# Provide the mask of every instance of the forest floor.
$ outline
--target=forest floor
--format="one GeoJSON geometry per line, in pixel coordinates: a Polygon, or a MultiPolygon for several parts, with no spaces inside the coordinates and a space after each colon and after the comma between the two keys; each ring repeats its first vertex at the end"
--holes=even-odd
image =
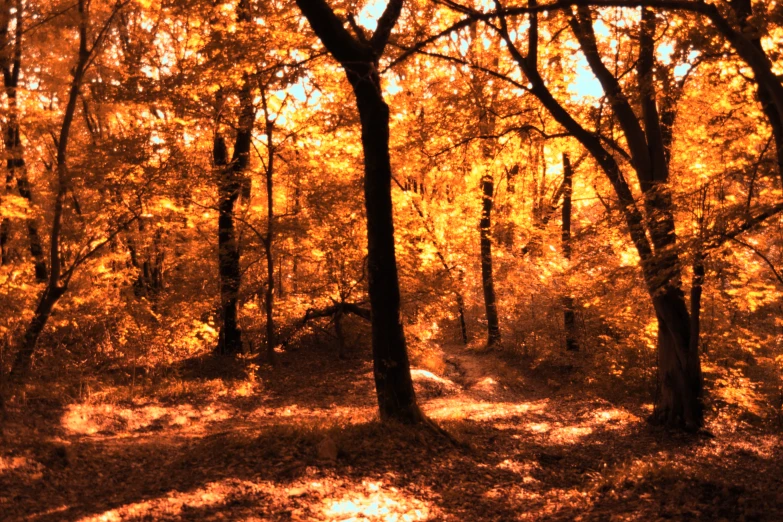
{"type": "Polygon", "coordinates": [[[688,436],[650,427],[644,420],[650,408],[637,398],[594,393],[572,378],[573,368],[531,368],[530,364],[514,364],[498,354],[451,346],[438,354],[439,362],[413,369],[422,410],[460,442],[455,444],[431,430],[382,425],[377,421],[371,370],[366,354],[341,361],[325,350],[300,350],[282,354],[276,368],[239,361],[226,370],[226,361],[194,360],[169,372],[156,382],[139,377],[135,386],[89,388],[74,400],[53,400],[40,388],[9,408],[0,447],[0,520],[44,521],[187,520],[447,520],[452,521],[519,520],[783,520],[783,450],[779,418],[737,407],[711,408],[706,433],[688,436]]]}

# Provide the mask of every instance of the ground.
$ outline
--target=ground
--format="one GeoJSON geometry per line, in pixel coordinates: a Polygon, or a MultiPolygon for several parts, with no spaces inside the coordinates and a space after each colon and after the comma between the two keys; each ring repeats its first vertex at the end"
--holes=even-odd
{"type": "Polygon", "coordinates": [[[81,397],[55,401],[35,389],[8,408],[0,456],[0,519],[11,521],[216,520],[443,520],[448,521],[525,520],[783,520],[783,459],[778,418],[741,408],[711,407],[706,431],[696,435],[669,433],[644,422],[650,406],[633,396],[610,400],[572,380],[573,368],[548,369],[463,347],[448,347],[438,354],[439,363],[419,364],[413,371],[422,410],[455,440],[431,430],[378,423],[368,354],[355,353],[346,361],[325,350],[299,350],[282,354],[277,368],[236,363],[206,359],[191,361],[164,374],[160,383],[146,387],[140,375],[132,388],[81,389],[81,397]]]}

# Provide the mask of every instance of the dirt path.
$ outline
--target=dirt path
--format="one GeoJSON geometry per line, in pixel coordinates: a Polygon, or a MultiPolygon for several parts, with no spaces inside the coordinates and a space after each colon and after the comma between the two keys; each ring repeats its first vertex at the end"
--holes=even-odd
{"type": "Polygon", "coordinates": [[[783,461],[779,436],[764,426],[720,424],[713,427],[714,438],[671,435],[647,427],[641,409],[632,411],[588,395],[550,387],[536,374],[495,355],[449,346],[442,374],[414,367],[414,376],[423,410],[468,447],[456,447],[429,431],[376,423],[370,366],[358,359],[342,363],[326,353],[288,354],[276,371],[262,368],[250,377],[228,381],[194,379],[177,385],[189,393],[149,395],[132,402],[111,402],[100,396],[53,413],[45,404],[16,414],[7,428],[0,459],[0,510],[3,520],[69,521],[154,520],[653,520],[783,520],[783,461]]]}

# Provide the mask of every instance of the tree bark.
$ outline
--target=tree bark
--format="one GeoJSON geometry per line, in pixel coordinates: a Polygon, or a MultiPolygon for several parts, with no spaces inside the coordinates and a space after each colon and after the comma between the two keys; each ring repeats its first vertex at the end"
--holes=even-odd
{"type": "MultiPolygon", "coordinates": [[[[492,214],[494,209],[495,187],[494,178],[491,165],[496,142],[494,137],[496,120],[495,109],[498,90],[494,89],[489,96],[485,96],[485,85],[478,73],[474,73],[472,79],[475,101],[478,111],[477,130],[484,170],[480,183],[482,206],[480,222],[480,256],[482,279],[482,285],[487,325],[487,347],[490,348],[500,344],[501,340],[497,302],[494,282],[493,265],[492,214]]],[[[477,31],[477,25],[472,25],[471,30],[471,44],[478,42],[477,31]]],[[[496,68],[499,60],[496,56],[493,64],[496,68]]]]}
{"type": "MultiPolygon", "coordinates": [[[[562,227],[562,243],[563,255],[568,266],[571,260],[571,225],[572,203],[572,189],[573,169],[568,154],[563,153],[563,160],[564,173],[563,188],[562,227]]],[[[579,345],[577,340],[576,323],[576,319],[574,305],[574,300],[570,293],[568,288],[565,288],[566,293],[563,297],[563,309],[566,351],[579,351],[579,345]]]]}
{"type": "MultiPolygon", "coordinates": [[[[530,14],[529,53],[524,57],[510,37],[505,17],[500,17],[498,31],[506,43],[512,56],[531,83],[531,91],[543,104],[558,122],[590,152],[613,186],[631,238],[640,256],[642,273],[660,323],[658,344],[659,358],[659,391],[652,420],[662,422],[673,427],[696,429],[702,425],[698,355],[690,351],[690,320],[680,282],[679,260],[672,212],[673,204],[668,188],[668,166],[661,123],[657,111],[652,75],[654,60],[654,44],[655,17],[649,10],[643,10],[640,39],[640,55],[637,63],[644,129],[624,93],[618,80],[603,63],[597,48],[590,9],[581,6],[570,20],[570,24],[591,69],[601,84],[625,136],[634,168],[644,194],[645,216],[641,212],[617,162],[605,148],[596,135],[581,125],[554,97],[537,69],[537,14],[530,14]]],[[[536,8],[537,0],[528,0],[528,8],[536,8]]]]}
{"type": "MultiPolygon", "coordinates": [[[[5,4],[6,9],[2,17],[3,23],[0,29],[0,41],[4,49],[0,53],[0,66],[3,76],[3,82],[7,99],[8,116],[4,136],[4,144],[7,156],[6,166],[7,170],[6,185],[7,189],[15,178],[20,196],[26,199],[32,214],[33,198],[32,191],[27,175],[20,134],[20,126],[18,118],[18,108],[17,93],[21,67],[23,27],[23,7],[20,1],[15,4],[9,1],[5,4]],[[13,43],[9,42],[9,27],[12,17],[15,17],[15,32],[12,38],[13,43]],[[15,13],[11,13],[11,8],[15,8],[15,13]]],[[[34,264],[36,281],[46,282],[48,275],[37,219],[32,215],[26,220],[30,251],[34,264]]],[[[10,223],[4,220],[0,234],[0,247],[3,247],[7,240],[10,223]]]]}
{"type": "Polygon", "coordinates": [[[218,251],[218,259],[220,283],[221,315],[221,323],[216,352],[222,355],[234,355],[242,352],[241,330],[238,325],[238,293],[241,281],[240,258],[234,222],[234,206],[239,195],[240,186],[234,171],[228,164],[228,155],[225,139],[219,135],[214,139],[213,160],[218,171],[219,181],[218,251]]]}
{"type": "Polygon", "coordinates": [[[391,192],[391,168],[389,152],[389,109],[382,97],[380,81],[375,64],[343,64],[354,91],[360,116],[365,171],[364,188],[368,235],[368,261],[369,289],[372,319],[372,339],[375,383],[381,418],[400,420],[406,422],[420,422],[422,415],[417,404],[410,371],[406,342],[400,316],[400,295],[394,243],[393,214],[391,192]]]}
{"type": "Polygon", "coordinates": [[[57,180],[49,248],[50,266],[49,276],[46,286],[41,295],[34,315],[26,330],[21,342],[10,373],[9,384],[14,387],[24,381],[29,371],[35,347],[56,303],[65,293],[75,265],[73,265],[64,278],[61,268],[60,247],[62,224],[63,205],[68,185],[68,174],[67,157],[69,138],[78,98],[91,52],[88,48],[87,36],[89,16],[86,0],[78,0],[79,22],[79,50],[57,143],[56,168],[57,180]]]}
{"type": "Polygon", "coordinates": [[[267,141],[266,186],[267,210],[267,227],[264,245],[265,249],[265,257],[267,268],[267,275],[265,301],[267,352],[267,359],[271,364],[275,361],[276,333],[274,318],[275,281],[275,270],[273,249],[275,216],[274,211],[274,185],[275,147],[273,142],[274,130],[274,121],[270,119],[266,98],[266,94],[262,89],[262,99],[267,141]]]}
{"type": "Polygon", "coordinates": [[[342,22],[324,0],[295,0],[315,32],[333,57],[341,63],[354,92],[361,123],[361,137],[364,154],[364,189],[368,239],[368,286],[372,319],[372,343],[375,384],[381,419],[417,423],[426,421],[417,404],[411,376],[406,343],[400,316],[400,294],[395,252],[391,187],[392,175],[389,151],[389,109],[383,98],[377,65],[402,9],[402,0],[390,0],[371,38],[352,36],[344,27],[342,22]]]}
{"type": "Polygon", "coordinates": [[[494,200],[494,179],[490,173],[485,173],[482,177],[481,183],[482,189],[482,210],[480,224],[480,244],[482,279],[482,284],[488,333],[487,346],[491,347],[500,343],[501,339],[497,307],[497,301],[494,286],[491,231],[492,225],[491,218],[494,200]]]}

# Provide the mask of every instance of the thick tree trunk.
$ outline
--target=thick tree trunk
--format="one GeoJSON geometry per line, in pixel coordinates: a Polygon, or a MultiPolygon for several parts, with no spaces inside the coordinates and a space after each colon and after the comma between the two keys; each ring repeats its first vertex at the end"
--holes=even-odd
{"type": "Polygon", "coordinates": [[[497,307],[497,301],[494,287],[492,245],[491,231],[492,225],[491,221],[494,198],[494,181],[491,174],[485,173],[481,180],[482,190],[482,210],[480,224],[480,245],[483,292],[487,325],[488,338],[487,343],[488,347],[499,344],[501,340],[497,307]]]}
{"type": "Polygon", "coordinates": [[[242,349],[241,331],[238,325],[237,304],[241,278],[240,265],[240,258],[234,223],[234,206],[239,195],[240,185],[233,169],[228,166],[228,154],[224,138],[217,136],[214,142],[213,156],[214,164],[218,168],[219,184],[218,250],[221,308],[221,321],[219,337],[216,352],[222,355],[232,355],[241,353],[242,349]]]}
{"type": "Polygon", "coordinates": [[[685,304],[684,296],[680,290],[670,287],[653,297],[659,327],[657,344],[658,356],[658,387],[654,409],[651,421],[673,427],[679,427],[688,430],[695,430],[702,426],[703,419],[701,400],[702,390],[700,369],[698,355],[691,350],[691,328],[690,317],[685,304]]]}
{"type": "MultiPolygon", "coordinates": [[[[563,255],[568,265],[570,265],[571,255],[571,225],[572,203],[572,189],[573,169],[568,155],[564,153],[563,158],[564,175],[563,184],[562,229],[562,241],[563,255]]],[[[563,306],[565,338],[566,349],[569,351],[579,351],[579,345],[577,340],[576,323],[576,319],[574,305],[574,300],[567,287],[563,299],[563,306]]]]}
{"type": "Polygon", "coordinates": [[[406,342],[400,316],[400,296],[394,240],[393,213],[391,191],[391,168],[389,152],[389,109],[382,97],[380,81],[375,65],[371,63],[344,65],[355,94],[361,122],[365,172],[364,182],[365,204],[367,220],[369,291],[372,320],[372,341],[375,383],[381,418],[398,420],[404,422],[420,422],[423,418],[416,401],[410,370],[406,342]]]}
{"type": "Polygon", "coordinates": [[[364,186],[368,241],[368,282],[372,321],[372,340],[375,383],[381,419],[413,423],[426,421],[417,404],[411,376],[406,344],[400,314],[400,293],[395,252],[391,186],[392,176],[389,152],[389,109],[383,98],[377,64],[402,9],[403,0],[389,0],[375,32],[368,41],[350,34],[325,0],[295,0],[315,32],[334,58],[340,62],[354,91],[360,118],[365,171],[364,186]]]}

